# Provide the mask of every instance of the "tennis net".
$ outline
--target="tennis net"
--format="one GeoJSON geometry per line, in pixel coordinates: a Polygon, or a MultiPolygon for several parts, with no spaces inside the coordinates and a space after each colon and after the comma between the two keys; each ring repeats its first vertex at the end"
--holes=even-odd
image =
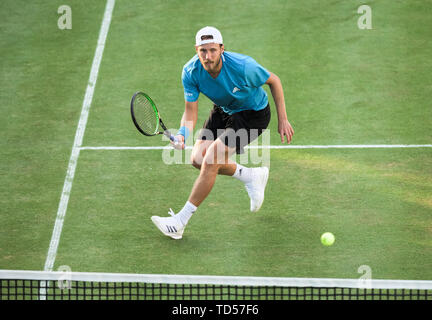
{"type": "Polygon", "coordinates": [[[307,278],[242,277],[139,274],[128,274],[30,271],[0,270],[0,300],[432,300],[432,281],[386,280],[371,280],[307,278]]]}

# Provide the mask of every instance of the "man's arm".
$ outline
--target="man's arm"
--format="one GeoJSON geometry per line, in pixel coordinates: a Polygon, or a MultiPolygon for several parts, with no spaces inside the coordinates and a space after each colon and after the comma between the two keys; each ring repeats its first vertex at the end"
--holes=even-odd
{"type": "MultiPolygon", "coordinates": [[[[194,102],[191,102],[185,101],[185,110],[184,112],[181,120],[180,127],[186,127],[187,132],[192,133],[198,118],[198,100],[194,102]]],[[[183,134],[179,134],[175,136],[179,142],[178,146],[179,150],[184,148],[184,142],[185,138],[183,134]]]]}
{"type": "Polygon", "coordinates": [[[286,109],[282,84],[278,76],[270,72],[270,77],[266,82],[269,86],[275,103],[278,117],[278,131],[281,137],[281,142],[284,143],[284,137],[287,136],[287,143],[290,143],[293,135],[294,131],[292,127],[287,118],[286,109]]]}

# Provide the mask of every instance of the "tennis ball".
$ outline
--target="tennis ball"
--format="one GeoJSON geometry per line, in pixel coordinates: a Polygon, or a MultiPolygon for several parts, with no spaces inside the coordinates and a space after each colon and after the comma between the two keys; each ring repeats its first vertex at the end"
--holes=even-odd
{"type": "Polygon", "coordinates": [[[321,239],[321,243],[326,246],[330,246],[334,243],[335,239],[335,237],[332,233],[328,232],[326,232],[322,234],[321,239]]]}

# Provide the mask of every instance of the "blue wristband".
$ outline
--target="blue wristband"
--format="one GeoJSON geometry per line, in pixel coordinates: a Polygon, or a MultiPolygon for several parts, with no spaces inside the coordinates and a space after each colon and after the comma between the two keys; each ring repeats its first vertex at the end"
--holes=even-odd
{"type": "Polygon", "coordinates": [[[183,135],[185,140],[187,140],[187,139],[189,135],[189,130],[186,126],[182,126],[177,133],[177,135],[183,135]]]}

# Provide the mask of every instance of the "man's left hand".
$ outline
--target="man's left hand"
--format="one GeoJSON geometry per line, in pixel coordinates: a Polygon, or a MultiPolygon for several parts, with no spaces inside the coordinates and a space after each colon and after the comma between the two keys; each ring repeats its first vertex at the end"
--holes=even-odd
{"type": "Polygon", "coordinates": [[[281,142],[284,143],[285,141],[285,137],[286,135],[286,140],[288,144],[291,142],[294,131],[291,125],[288,120],[283,120],[285,121],[279,121],[278,126],[278,131],[281,137],[281,142]]]}

